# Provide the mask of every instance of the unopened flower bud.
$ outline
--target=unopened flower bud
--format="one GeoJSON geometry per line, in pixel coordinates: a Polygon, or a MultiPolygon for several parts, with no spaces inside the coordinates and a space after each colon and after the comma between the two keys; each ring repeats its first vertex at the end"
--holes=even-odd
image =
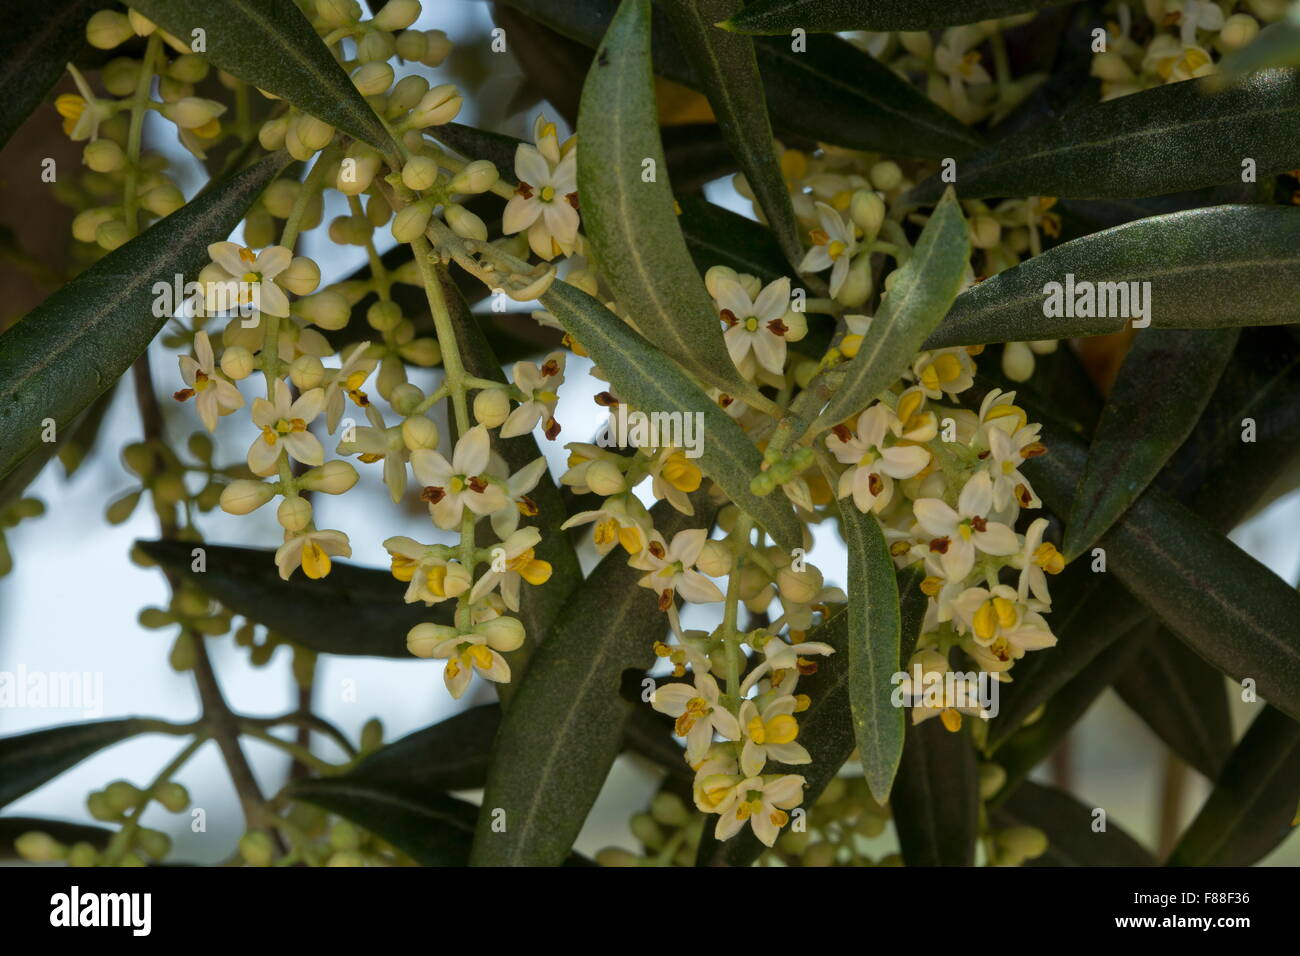
{"type": "Polygon", "coordinates": [[[650,813],[656,821],[666,826],[677,827],[685,826],[690,820],[690,814],[680,797],[670,792],[665,791],[656,795],[651,804],[650,813]]]}
{"type": "Polygon", "coordinates": [[[384,31],[377,30],[365,32],[357,42],[357,60],[362,63],[381,62],[386,61],[392,57],[396,50],[394,39],[390,33],[384,31]]]}
{"type": "Polygon", "coordinates": [[[432,158],[427,156],[418,155],[410,158],[403,167],[401,177],[404,184],[409,188],[418,192],[430,188],[437,180],[440,172],[438,162],[432,158]]]}
{"type": "Polygon", "coordinates": [[[485,389],[478,392],[473,401],[473,412],[476,422],[490,428],[497,427],[504,423],[510,412],[510,405],[509,398],[504,389],[485,389]]]}
{"type": "Polygon", "coordinates": [[[400,346],[398,350],[402,358],[409,363],[422,367],[432,367],[438,365],[441,361],[442,356],[440,347],[435,339],[427,337],[420,337],[400,346]]]}
{"type": "Polygon", "coordinates": [[[731,551],[723,541],[711,539],[704,544],[696,563],[696,567],[703,573],[713,577],[720,577],[729,574],[733,565],[733,557],[731,551]]]}
{"type": "Polygon", "coordinates": [[[351,315],[351,308],[345,296],[335,289],[327,289],[308,296],[295,303],[295,312],[305,320],[321,328],[331,331],[339,330],[347,325],[351,315]]]}
{"type": "Polygon", "coordinates": [[[783,599],[798,604],[808,604],[815,600],[822,589],[824,581],[822,573],[812,565],[805,565],[804,571],[796,571],[787,566],[778,570],[777,581],[783,599]]]}
{"type": "Polygon", "coordinates": [[[245,862],[252,866],[269,866],[275,857],[275,846],[268,834],[261,831],[252,831],[245,834],[239,841],[239,851],[245,862]]]}
{"type": "Polygon", "coordinates": [[[265,149],[269,151],[277,150],[285,146],[288,127],[288,117],[278,117],[262,124],[258,132],[259,144],[265,149]]]}
{"type": "Polygon", "coordinates": [[[175,782],[166,782],[157,789],[157,799],[169,812],[178,813],[186,809],[190,801],[190,796],[187,790],[182,784],[175,782]]]}
{"type": "Polygon", "coordinates": [[[109,251],[113,251],[120,247],[130,240],[130,234],[125,223],[114,219],[111,219],[100,224],[95,233],[95,242],[102,248],[109,251]]]}
{"type": "Polygon", "coordinates": [[[102,10],[92,15],[86,26],[86,36],[89,43],[95,48],[105,50],[113,49],[130,39],[134,33],[127,16],[117,11],[102,10]]]}
{"type": "Polygon", "coordinates": [[[411,242],[423,235],[428,226],[431,216],[431,206],[426,202],[418,202],[404,208],[397,213],[391,226],[391,233],[394,239],[401,243],[411,242]]]}
{"type": "Polygon", "coordinates": [[[523,644],[525,637],[525,628],[521,621],[515,618],[507,616],[500,616],[478,624],[475,629],[476,633],[483,635],[495,650],[504,653],[514,650],[523,644]]]}
{"type": "Polygon", "coordinates": [[[969,220],[970,226],[971,243],[975,248],[982,249],[993,248],[999,244],[1001,236],[1001,226],[995,219],[987,215],[978,215],[969,220]]]}
{"type": "Polygon", "coordinates": [[[737,273],[728,266],[716,265],[709,268],[705,275],[706,288],[713,297],[719,298],[720,283],[724,281],[737,281],[737,273]]]}
{"type": "Polygon", "coordinates": [[[305,528],[312,518],[312,508],[310,502],[302,497],[286,497],[277,510],[277,519],[283,528],[291,532],[297,532],[305,528]]]}
{"type": "Polygon", "coordinates": [[[1248,14],[1236,13],[1225,20],[1218,37],[1218,43],[1224,51],[1231,51],[1239,49],[1253,41],[1259,32],[1259,23],[1248,14]]]}
{"type": "Polygon", "coordinates": [[[488,160],[474,160],[452,178],[449,188],[452,193],[477,194],[485,192],[493,187],[499,179],[499,174],[495,165],[488,160]]]}
{"type": "Polygon", "coordinates": [[[872,184],[876,189],[887,192],[899,186],[903,178],[902,170],[896,162],[886,160],[877,163],[872,166],[869,173],[869,177],[872,184]]]}
{"type": "Polygon", "coordinates": [[[40,831],[32,831],[23,834],[14,841],[14,848],[22,858],[31,862],[40,863],[53,862],[64,859],[67,854],[67,849],[60,843],[48,834],[40,831]]]}
{"type": "Polygon", "coordinates": [[[206,58],[200,54],[188,53],[177,57],[167,68],[167,75],[179,81],[190,84],[194,84],[203,80],[209,73],[209,64],[206,58]]]}
{"type": "Polygon", "coordinates": [[[886,206],[880,196],[872,190],[861,189],[854,192],[850,205],[851,216],[855,224],[863,230],[863,242],[871,242],[876,238],[886,215],[886,206]]]}
{"type": "Polygon", "coordinates": [[[104,223],[112,220],[115,216],[114,210],[107,207],[84,210],[74,218],[72,225],[73,236],[79,241],[87,243],[95,242],[99,227],[104,223]]]}
{"type": "Polygon", "coordinates": [[[220,508],[231,515],[242,515],[250,513],[263,505],[273,497],[275,493],[272,486],[262,481],[239,479],[232,482],[223,489],[220,498],[220,508]]]}
{"type": "Polygon", "coordinates": [[[328,26],[339,27],[354,24],[361,18],[362,10],[356,0],[316,0],[315,5],[317,14],[328,26]]]}
{"type": "Polygon", "coordinates": [[[83,163],[94,171],[102,173],[110,173],[122,168],[125,163],[125,153],[118,144],[109,139],[101,138],[86,145],[83,150],[83,163]]]}
{"type": "Polygon", "coordinates": [[[401,307],[394,301],[377,301],[368,308],[366,315],[368,324],[377,331],[383,332],[392,331],[402,320],[402,314],[401,307]]]}
{"type": "Polygon", "coordinates": [[[1032,377],[1035,366],[1035,358],[1033,352],[1025,342],[1009,342],[1004,347],[1001,364],[1004,375],[1013,382],[1026,382],[1032,377]]]}
{"type": "Polygon", "coordinates": [[[165,217],[180,209],[185,203],[184,197],[178,188],[170,183],[166,183],[149,189],[140,196],[141,205],[150,212],[160,217],[165,217]]]}
{"type": "Polygon", "coordinates": [[[304,489],[335,495],[344,493],[353,487],[358,479],[357,471],[351,463],[341,460],[332,460],[323,465],[309,470],[299,480],[299,486],[304,489]]]}
{"type": "Polygon", "coordinates": [[[481,241],[486,241],[488,234],[486,226],[480,217],[459,204],[449,203],[444,207],[444,215],[448,225],[459,237],[481,241]]]}
{"type": "Polygon", "coordinates": [[[425,622],[418,624],[409,631],[407,637],[407,648],[414,656],[424,658],[432,657],[435,648],[439,643],[457,636],[459,632],[453,627],[425,622]]]}
{"type": "Polygon", "coordinates": [[[183,129],[193,129],[203,126],[226,112],[226,107],[222,104],[212,100],[189,96],[172,103],[165,103],[161,108],[161,113],[167,118],[183,129]]]}
{"type": "Polygon", "coordinates": [[[421,5],[420,0],[389,0],[374,17],[371,22],[374,27],[391,32],[407,28],[418,19],[421,12],[421,5]]]}
{"type": "Polygon", "coordinates": [[[462,106],[462,96],[453,84],[442,84],[430,90],[420,101],[411,113],[410,122],[413,127],[420,128],[445,124],[455,118],[462,106]]]}
{"type": "Polygon", "coordinates": [[[425,415],[415,415],[405,419],[401,427],[402,439],[407,448],[412,451],[420,449],[433,449],[437,447],[439,436],[437,425],[425,415]]]}
{"type": "Polygon", "coordinates": [[[296,256],[292,260],[288,268],[277,278],[277,282],[282,285],[289,291],[298,296],[306,296],[314,292],[320,283],[320,268],[311,258],[303,256],[296,256]]]}
{"type": "Polygon", "coordinates": [[[254,370],[255,364],[254,356],[247,348],[236,345],[227,348],[223,351],[220,362],[221,371],[234,381],[239,381],[247,377],[254,370]]]}
{"type": "Polygon", "coordinates": [[[394,78],[394,71],[388,63],[380,61],[365,63],[354,71],[351,78],[358,91],[364,96],[375,96],[385,94],[392,85],[394,78]]]}
{"type": "Polygon", "coordinates": [[[408,75],[399,80],[389,94],[385,111],[388,118],[394,118],[412,109],[429,89],[429,82],[419,75],[408,75]]]}

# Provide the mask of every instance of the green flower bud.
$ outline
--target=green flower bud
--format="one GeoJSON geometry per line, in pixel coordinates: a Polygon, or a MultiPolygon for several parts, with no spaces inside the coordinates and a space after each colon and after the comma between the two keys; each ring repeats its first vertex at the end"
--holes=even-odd
{"type": "Polygon", "coordinates": [[[176,782],[166,782],[157,791],[157,799],[169,812],[176,813],[184,811],[190,804],[190,796],[187,789],[181,784],[176,782]]]}
{"type": "Polygon", "coordinates": [[[422,367],[432,367],[438,365],[442,358],[440,347],[435,339],[423,337],[415,339],[399,348],[399,353],[403,359],[412,364],[422,367]]]}
{"type": "Polygon", "coordinates": [[[291,497],[283,500],[277,510],[277,519],[283,528],[291,532],[302,531],[312,519],[312,506],[307,499],[300,497],[291,497]]]}
{"type": "Polygon", "coordinates": [[[431,206],[426,202],[417,202],[400,210],[394,219],[391,228],[391,234],[396,241],[404,243],[411,242],[419,238],[428,227],[431,216],[431,206]]]}
{"type": "Polygon", "coordinates": [[[387,62],[378,61],[365,63],[354,71],[351,78],[358,91],[364,96],[375,96],[387,93],[394,80],[394,72],[392,68],[387,62]]]}
{"type": "Polygon", "coordinates": [[[651,815],[642,813],[634,816],[630,822],[630,828],[634,836],[646,847],[651,850],[658,850],[664,845],[665,837],[663,831],[651,815]]]}
{"type": "Polygon", "coordinates": [[[380,30],[391,31],[404,30],[419,18],[421,11],[421,3],[417,0],[389,0],[373,18],[371,24],[380,30]]]}
{"type": "Polygon", "coordinates": [[[221,371],[236,382],[249,376],[257,365],[253,355],[247,348],[237,345],[232,345],[224,350],[220,362],[221,371]]]}
{"type": "Polygon", "coordinates": [[[250,513],[263,505],[275,495],[275,489],[269,484],[255,480],[239,479],[232,482],[223,489],[220,500],[222,510],[233,515],[241,515],[250,513]]]}
{"type": "Polygon", "coordinates": [[[450,193],[477,194],[485,192],[493,187],[499,179],[499,174],[495,165],[487,160],[474,160],[452,178],[449,187],[450,193]]]}
{"type": "Polygon", "coordinates": [[[502,425],[510,413],[510,403],[509,398],[504,389],[483,389],[476,394],[473,401],[473,412],[476,422],[490,428],[494,428],[502,425]]]}
{"type": "Polygon", "coordinates": [[[275,856],[275,846],[270,836],[263,831],[251,831],[244,834],[239,841],[239,851],[245,862],[252,866],[270,866],[275,856]]]}
{"type": "Polygon", "coordinates": [[[402,319],[401,307],[394,301],[377,301],[370,306],[366,315],[368,324],[377,331],[384,332],[394,330],[402,319]]]}
{"type": "Polygon", "coordinates": [[[320,358],[310,355],[302,355],[291,363],[289,371],[291,380],[301,391],[306,391],[321,385],[325,379],[325,370],[320,358]]]}
{"type": "Polygon", "coordinates": [[[131,517],[141,498],[141,492],[137,491],[128,494],[110,503],[105,512],[106,520],[112,525],[116,526],[122,524],[131,517]]]}
{"type": "Polygon", "coordinates": [[[351,307],[346,297],[335,289],[327,289],[302,298],[295,305],[295,312],[308,322],[328,331],[336,331],[346,327],[351,316],[351,307]]]}
{"type": "Polygon", "coordinates": [[[432,420],[423,415],[417,415],[405,419],[401,427],[403,441],[407,448],[412,451],[423,449],[436,449],[438,442],[439,434],[437,426],[432,420]]]}
{"type": "Polygon", "coordinates": [[[309,470],[299,480],[299,486],[304,489],[335,495],[344,493],[353,487],[358,479],[357,471],[351,463],[341,460],[331,460],[323,465],[309,470]]]}
{"type": "Polygon", "coordinates": [[[431,89],[420,101],[412,112],[410,119],[411,124],[415,129],[444,124],[451,121],[459,112],[463,103],[461,95],[453,84],[443,84],[431,89]]]}
{"type": "Polygon", "coordinates": [[[157,830],[142,828],[137,832],[136,842],[145,855],[153,859],[158,860],[165,858],[171,849],[171,838],[166,834],[157,830]]]}
{"type": "Polygon", "coordinates": [[[486,226],[480,217],[459,204],[449,203],[444,206],[444,216],[448,225],[459,237],[481,241],[486,241],[488,234],[486,226]]]}
{"type": "Polygon", "coordinates": [[[86,25],[86,36],[89,43],[97,49],[108,50],[117,47],[132,37],[134,32],[126,15],[117,11],[102,10],[92,15],[86,25]]]}
{"type": "Polygon", "coordinates": [[[64,859],[68,849],[48,834],[40,831],[32,831],[23,834],[14,841],[14,848],[23,859],[36,863],[52,862],[64,859]]]}
{"type": "Polygon", "coordinates": [[[104,794],[108,804],[114,811],[120,814],[132,809],[138,804],[143,796],[143,792],[136,786],[125,780],[113,781],[105,790],[104,794]]]}
{"type": "Polygon", "coordinates": [[[417,155],[410,158],[403,167],[401,177],[404,184],[409,188],[418,192],[430,188],[437,180],[440,174],[439,163],[430,157],[417,155]]]}
{"type": "Polygon", "coordinates": [[[669,827],[683,827],[690,821],[690,814],[680,797],[670,792],[664,791],[656,795],[651,804],[651,814],[657,822],[669,827]]]}

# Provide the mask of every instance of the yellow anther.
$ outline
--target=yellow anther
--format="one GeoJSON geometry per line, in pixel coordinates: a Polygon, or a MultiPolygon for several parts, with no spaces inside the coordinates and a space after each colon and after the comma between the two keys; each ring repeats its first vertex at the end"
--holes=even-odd
{"type": "Polygon", "coordinates": [[[957,710],[949,708],[944,710],[940,715],[940,719],[946,729],[950,732],[956,733],[962,727],[962,716],[957,710]]]}
{"type": "Polygon", "coordinates": [[[992,601],[984,601],[976,612],[973,619],[974,632],[980,640],[991,640],[997,632],[998,622],[998,614],[992,601]]]}
{"type": "Polygon", "coordinates": [[[1004,598],[996,597],[992,601],[996,614],[999,625],[1003,628],[1011,628],[1016,624],[1017,618],[1016,608],[1014,603],[1004,598]]]}
{"type": "Polygon", "coordinates": [[[418,565],[414,559],[391,552],[391,572],[396,579],[403,582],[410,582],[418,565]]]}
{"type": "Polygon", "coordinates": [[[1032,557],[1033,563],[1040,567],[1048,573],[1053,575],[1061,573],[1065,564],[1064,557],[1051,542],[1043,542],[1034,551],[1032,557]]]}
{"type": "Polygon", "coordinates": [[[493,663],[493,655],[489,648],[482,645],[472,645],[467,652],[475,667],[481,670],[486,670],[491,668],[493,663]]]}
{"type": "Polygon", "coordinates": [[[697,491],[702,482],[702,473],[699,467],[679,450],[669,457],[661,470],[661,476],[675,488],[686,493],[697,491]]]}
{"type": "Polygon", "coordinates": [[[863,336],[859,334],[849,334],[842,339],[839,346],[839,351],[845,356],[851,359],[857,354],[861,347],[863,340],[863,336]]]}
{"type": "Polygon", "coordinates": [[[921,591],[928,596],[933,597],[937,596],[940,592],[944,583],[942,578],[935,576],[928,576],[922,580],[920,587],[921,591]]]}
{"type": "Polygon", "coordinates": [[[795,718],[789,715],[778,715],[766,724],[765,731],[768,742],[775,744],[781,744],[788,743],[796,739],[798,732],[798,724],[795,718]]]}
{"type": "Polygon", "coordinates": [[[827,250],[828,254],[832,260],[836,260],[844,253],[846,246],[841,240],[836,240],[829,243],[827,250]]]}
{"type": "Polygon", "coordinates": [[[304,547],[302,555],[302,567],[305,574],[312,579],[321,579],[329,574],[331,567],[331,559],[321,547],[313,541],[308,541],[304,547]]]}

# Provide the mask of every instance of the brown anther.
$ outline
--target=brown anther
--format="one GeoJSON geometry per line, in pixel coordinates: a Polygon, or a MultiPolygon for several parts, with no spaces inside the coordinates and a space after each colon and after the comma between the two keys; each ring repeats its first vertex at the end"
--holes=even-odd
{"type": "Polygon", "coordinates": [[[948,537],[940,537],[930,541],[929,546],[929,550],[934,553],[944,554],[949,550],[950,541],[948,537]]]}
{"type": "Polygon", "coordinates": [[[437,486],[427,486],[422,489],[420,498],[430,504],[436,504],[444,498],[446,493],[444,488],[437,486]]]}
{"type": "Polygon", "coordinates": [[[986,450],[978,453],[977,458],[983,460],[989,457],[990,451],[986,450]]]}
{"type": "Polygon", "coordinates": [[[774,334],[778,336],[784,336],[788,331],[788,327],[784,324],[782,320],[778,318],[767,323],[767,328],[774,334]]]}
{"type": "Polygon", "coordinates": [[[728,327],[732,327],[737,324],[738,320],[734,313],[730,310],[725,308],[721,310],[720,315],[721,319],[725,322],[728,327]]]}
{"type": "Polygon", "coordinates": [[[597,405],[604,407],[613,407],[618,405],[619,403],[615,396],[606,390],[598,393],[594,396],[594,400],[597,405]]]}
{"type": "Polygon", "coordinates": [[[972,517],[970,522],[973,529],[977,532],[983,532],[987,530],[987,521],[984,517],[978,516],[972,517]]]}
{"type": "Polygon", "coordinates": [[[819,228],[810,230],[810,237],[812,245],[825,245],[829,243],[830,239],[829,234],[824,230],[819,228]]]}
{"type": "Polygon", "coordinates": [[[906,555],[910,550],[910,546],[908,542],[903,540],[899,540],[892,543],[888,549],[892,557],[900,557],[906,555]]]}
{"type": "Polygon", "coordinates": [[[843,423],[832,426],[831,431],[841,442],[846,443],[852,439],[852,431],[843,423]]]}
{"type": "Polygon", "coordinates": [[[517,186],[516,193],[525,199],[533,198],[533,190],[531,185],[521,180],[517,186]]]}
{"type": "Polygon", "coordinates": [[[661,611],[667,611],[672,604],[673,599],[671,590],[665,589],[660,593],[658,601],[658,609],[661,611]]]}
{"type": "Polygon", "coordinates": [[[566,194],[565,198],[575,210],[580,210],[578,195],[575,191],[570,193],[566,194]]]}
{"type": "Polygon", "coordinates": [[[1028,508],[1032,505],[1033,497],[1027,486],[1023,483],[1017,485],[1015,489],[1015,497],[1022,507],[1028,508]]]}
{"type": "Polygon", "coordinates": [[[522,515],[529,517],[536,516],[539,512],[539,507],[533,499],[526,495],[521,495],[518,499],[516,503],[517,508],[522,515]]]}
{"type": "Polygon", "coordinates": [[[725,393],[720,393],[717,399],[717,403],[723,408],[726,408],[730,406],[734,400],[731,396],[725,393]]]}
{"type": "Polygon", "coordinates": [[[173,395],[173,397],[176,401],[183,402],[196,394],[195,390],[190,388],[187,388],[176,391],[173,395]]]}
{"type": "Polygon", "coordinates": [[[652,555],[658,559],[663,559],[666,553],[662,544],[657,541],[651,541],[649,544],[648,549],[652,555]]]}
{"type": "Polygon", "coordinates": [[[469,477],[466,483],[468,488],[475,493],[481,494],[487,490],[488,486],[488,482],[482,475],[469,477]]]}
{"type": "Polygon", "coordinates": [[[560,424],[552,417],[547,420],[544,430],[544,434],[547,439],[553,440],[557,437],[561,430],[560,424]]]}
{"type": "Polygon", "coordinates": [[[1032,442],[1021,449],[1021,456],[1026,459],[1038,457],[1047,453],[1047,449],[1045,445],[1040,442],[1032,442]]]}
{"type": "Polygon", "coordinates": [[[873,472],[868,475],[868,489],[873,496],[878,496],[883,490],[884,486],[883,481],[878,474],[873,472]]]}
{"type": "Polygon", "coordinates": [[[966,349],[967,353],[972,356],[978,356],[985,350],[986,346],[981,344],[979,345],[975,345],[967,346],[966,349]]]}
{"type": "Polygon", "coordinates": [[[796,667],[800,675],[806,677],[815,674],[818,670],[818,664],[816,661],[800,657],[798,658],[796,667]]]}
{"type": "Polygon", "coordinates": [[[545,377],[549,377],[558,374],[560,370],[558,362],[552,359],[545,362],[541,367],[541,374],[545,377]]]}

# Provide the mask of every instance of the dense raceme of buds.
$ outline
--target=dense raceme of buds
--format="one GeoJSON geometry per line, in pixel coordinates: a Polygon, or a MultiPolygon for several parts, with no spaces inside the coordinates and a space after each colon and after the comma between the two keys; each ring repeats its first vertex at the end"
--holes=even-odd
{"type": "MultiPolygon", "coordinates": [[[[585,355],[581,342],[511,367],[505,383],[467,373],[434,267],[449,260],[520,303],[537,299],[560,274],[622,315],[584,251],[575,141],[540,114],[509,171],[442,147],[437,130],[461,111],[460,91],[394,70],[393,57],[435,65],[449,53],[445,35],[408,29],[421,12],[416,0],[392,0],[370,21],[353,0],[316,0],[311,21],[400,143],[400,162],[348,138],[318,119],[276,101],[259,126],[242,105],[228,134],[226,105],[193,95],[207,61],[137,16],[95,14],[87,30],[93,44],[110,50],[137,34],[149,37],[142,62],[119,57],[103,72],[104,98],[74,71],[79,94],[58,99],[68,135],[86,143],[86,193],[72,230],[79,239],[112,250],[182,201],[161,162],[140,151],[139,118],[157,111],[197,157],[230,134],[306,162],[307,174],[273,181],[247,215],[242,242],[213,242],[198,299],[187,305],[166,344],[181,350],[173,398],[192,407],[202,427],[182,454],[154,435],[123,453],[140,486],[109,506],[110,521],[124,521],[147,493],[165,530],[197,542],[196,513],[248,514],[272,504],[283,535],[274,558],[280,576],[322,579],[353,549],[347,531],[318,526],[314,495],[346,495],[369,471],[398,505],[417,497],[429,510],[427,541],[399,535],[382,541],[408,604],[453,604],[451,623],[419,623],[406,637],[412,655],[440,660],[447,691],[460,698],[475,678],[509,683],[511,656],[529,636],[519,615],[523,589],[545,587],[553,569],[539,557],[533,492],[547,466],[541,457],[512,472],[493,443],[526,433],[558,441],[556,411],[569,353],[585,355]],[[324,286],[318,263],[295,251],[302,233],[319,229],[333,242],[365,250],[371,276],[324,286]],[[437,336],[421,335],[393,294],[395,285],[422,288],[437,336]],[[368,296],[366,338],[336,350],[330,339],[368,296]],[[216,465],[208,434],[220,428],[248,449],[242,461],[216,465]],[[466,203],[485,193],[504,199],[498,237],[466,203]],[[412,246],[414,261],[390,270],[378,254],[388,237],[412,246]],[[443,367],[441,383],[427,391],[408,381],[407,366],[443,367]],[[348,212],[324,223],[324,195],[333,189],[348,212]],[[455,439],[434,423],[443,405],[455,439]]],[[[631,437],[629,454],[575,440],[560,482],[588,501],[563,527],[588,527],[599,555],[621,550],[664,616],[666,638],[654,648],[671,675],[660,682],[651,706],[673,719],[694,777],[695,814],[669,793],[632,824],[647,856],[609,862],[683,863],[708,825],[724,841],[749,827],[779,860],[817,866],[864,858],[852,838],[878,833],[889,813],[871,802],[861,781],[839,780],[821,796],[816,834],[784,828],[803,801],[805,777],[774,770],[809,763],[798,723],[810,704],[800,678],[843,662],[807,634],[847,600],[816,566],[771,544],[734,504],[721,508],[716,526],[662,534],[643,501],[651,497],[691,516],[696,492],[720,495],[686,447],[631,437]],[[720,605],[721,623],[709,632],[684,627],[678,604],[720,605]]],[[[1025,653],[1052,645],[1048,578],[1064,565],[1037,518],[1017,532],[1022,512],[1041,505],[1019,465],[1046,450],[1013,393],[994,390],[970,404],[978,347],[919,352],[903,377],[857,414],[757,477],[786,496],[809,526],[850,507],[880,522],[898,567],[922,566],[929,612],[908,671],[946,674],[955,647],[1002,680],[1025,653]]],[[[717,264],[705,274],[730,359],[743,377],[788,402],[819,371],[853,358],[872,331],[865,305],[889,290],[912,249],[905,226],[925,222],[927,210],[902,207],[901,195],[934,170],[933,164],[827,147],[806,151],[777,147],[806,248],[798,273],[766,283],[717,264]],[[809,316],[838,330],[829,350],[808,350],[809,316]]],[[[969,123],[1003,114],[1031,90],[1036,78],[993,82],[971,50],[1014,20],[948,30],[939,44],[914,33],[855,38],[903,74],[921,73],[931,97],[969,123]]],[[[1050,197],[963,203],[972,237],[971,283],[1013,266],[1060,232],[1050,197]]],[[[250,830],[239,849],[252,866],[288,860],[344,866],[396,861],[395,853],[364,833],[297,808],[273,824],[291,844],[287,857],[264,829],[250,830]]],[[[144,803],[184,806],[165,776],[153,788],[92,795],[92,814],[127,823],[106,858],[32,837],[28,855],[139,863],[167,852],[152,833],[133,826],[144,803]]],[[[179,629],[171,656],[178,671],[193,667],[196,641],[231,631],[231,614],[201,594],[179,586],[168,607],[142,612],[145,627],[179,629]]],[[[719,406],[761,442],[774,423],[767,411],[713,391],[719,406]]],[[[1033,833],[992,834],[989,858],[1018,862],[1036,855],[1033,833]]],[[[1007,347],[1002,366],[1012,380],[1027,379],[1050,342],[1007,347]]],[[[914,722],[937,716],[950,731],[980,708],[947,700],[911,709],[914,722]]],[[[283,640],[245,620],[234,636],[263,665],[283,640]]],[[[313,655],[295,649],[295,673],[309,685],[313,655]]],[[[614,413],[622,404],[613,386],[593,398],[614,413]]]]}

